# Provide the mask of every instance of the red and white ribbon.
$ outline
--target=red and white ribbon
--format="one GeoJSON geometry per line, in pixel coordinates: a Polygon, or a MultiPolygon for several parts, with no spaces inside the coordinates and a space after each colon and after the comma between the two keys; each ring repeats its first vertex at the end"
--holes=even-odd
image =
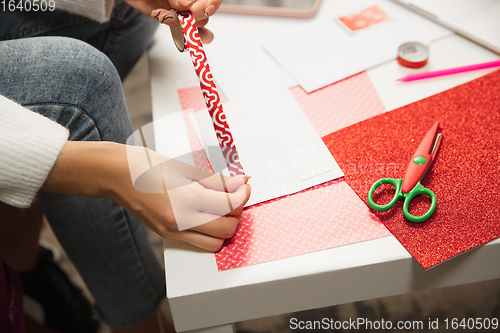
{"type": "Polygon", "coordinates": [[[214,82],[213,78],[195,21],[194,15],[190,11],[177,13],[184,35],[184,40],[185,48],[189,51],[196,73],[199,78],[201,90],[216,133],[217,138],[227,165],[229,173],[232,176],[244,174],[232,135],[223,110],[221,99],[214,82]]]}

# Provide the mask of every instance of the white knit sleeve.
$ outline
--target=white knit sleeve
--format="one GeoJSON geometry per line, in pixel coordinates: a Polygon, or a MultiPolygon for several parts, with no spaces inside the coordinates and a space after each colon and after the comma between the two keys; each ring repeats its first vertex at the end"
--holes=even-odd
{"type": "Polygon", "coordinates": [[[34,199],[37,192],[43,184],[54,164],[60,152],[67,141],[69,134],[67,129],[45,117],[29,110],[0,95],[0,201],[21,208],[28,208],[34,199]]]}
{"type": "Polygon", "coordinates": [[[114,3],[114,0],[55,0],[55,8],[58,10],[62,10],[73,14],[77,14],[91,19],[101,23],[108,21],[110,18],[114,3]]]}

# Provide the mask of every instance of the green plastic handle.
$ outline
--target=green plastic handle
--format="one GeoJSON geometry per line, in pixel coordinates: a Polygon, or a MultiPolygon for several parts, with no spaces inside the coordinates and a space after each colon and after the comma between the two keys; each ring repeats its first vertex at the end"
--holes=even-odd
{"type": "Polygon", "coordinates": [[[403,214],[406,219],[411,222],[418,223],[424,222],[431,217],[435,210],[437,205],[437,200],[435,194],[430,190],[421,185],[420,182],[408,193],[401,193],[402,178],[398,179],[388,178],[382,178],[374,183],[370,189],[368,196],[368,203],[370,207],[378,211],[385,211],[393,207],[396,202],[400,199],[404,199],[403,210],[403,214]],[[426,195],[431,198],[431,205],[428,211],[424,215],[416,216],[409,213],[409,203],[418,195],[426,195]],[[379,205],[373,201],[373,196],[376,189],[383,184],[392,184],[395,188],[395,193],[393,199],[388,203],[384,205],[379,205]]]}
{"type": "Polygon", "coordinates": [[[435,210],[437,205],[437,200],[435,194],[430,190],[421,185],[419,181],[416,186],[407,194],[403,194],[405,198],[403,209],[403,213],[406,219],[412,222],[416,223],[420,223],[425,221],[431,217],[435,210]],[[411,201],[418,195],[426,195],[431,198],[431,205],[428,211],[423,215],[417,216],[410,214],[408,209],[411,201]]]}
{"type": "Polygon", "coordinates": [[[396,202],[400,199],[404,197],[401,191],[402,182],[402,178],[398,179],[390,178],[382,178],[375,182],[370,189],[368,196],[368,203],[370,207],[378,211],[385,211],[393,207],[396,202]],[[393,199],[388,203],[384,205],[379,205],[373,201],[373,196],[376,189],[383,184],[392,184],[395,188],[395,193],[393,199]]]}

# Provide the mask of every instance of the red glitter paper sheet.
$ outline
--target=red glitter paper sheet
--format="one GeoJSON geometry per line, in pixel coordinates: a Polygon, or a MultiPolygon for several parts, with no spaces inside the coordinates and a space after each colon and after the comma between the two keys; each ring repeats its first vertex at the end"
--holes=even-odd
{"type": "MultiPolygon", "coordinates": [[[[401,178],[404,174],[407,163],[425,134],[436,121],[440,122],[443,139],[435,161],[421,184],[436,193],[437,207],[433,216],[425,222],[416,224],[404,220],[401,200],[387,212],[373,212],[418,262],[427,269],[462,253],[500,237],[500,70],[491,74],[401,108],[361,122],[323,137],[325,143],[345,173],[345,179],[366,204],[369,188],[377,180],[384,177],[401,178]]],[[[418,215],[428,210],[428,204],[423,196],[418,203],[410,205],[412,214],[418,215]]]]}

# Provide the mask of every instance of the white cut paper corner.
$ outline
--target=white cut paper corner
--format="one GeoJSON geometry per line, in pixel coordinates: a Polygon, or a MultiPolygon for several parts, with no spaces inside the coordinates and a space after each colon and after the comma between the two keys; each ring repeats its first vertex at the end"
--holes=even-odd
{"type": "Polygon", "coordinates": [[[316,146],[311,144],[312,145],[305,146],[286,153],[287,156],[292,165],[302,180],[305,180],[323,173],[332,170],[332,165],[328,161],[324,159],[318,150],[316,146]]]}

